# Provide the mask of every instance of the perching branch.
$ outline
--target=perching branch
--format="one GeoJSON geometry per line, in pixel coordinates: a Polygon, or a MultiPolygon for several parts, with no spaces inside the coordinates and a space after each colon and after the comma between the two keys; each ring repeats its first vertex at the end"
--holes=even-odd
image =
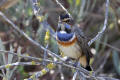
{"type": "Polygon", "coordinates": [[[87,75],[89,75],[89,71],[88,71],[81,67],[74,67],[72,63],[68,64],[65,63],[61,61],[60,62],[56,61],[50,61],[52,60],[38,58],[29,56],[19,55],[19,54],[8,51],[6,51],[0,50],[0,53],[3,53],[12,54],[19,57],[30,59],[37,61],[43,61],[57,64],[61,65],[74,69],[79,70],[87,75]]]}
{"type": "MultiPolygon", "coordinates": [[[[74,74],[72,80],[75,80],[77,76],[77,75],[79,72],[79,70],[77,70],[74,74]]],[[[80,63],[78,62],[77,66],[80,66],[80,63]]]]}
{"type": "MultiPolygon", "coordinates": [[[[87,71],[83,68],[79,67],[75,67],[69,64],[65,64],[64,62],[58,62],[45,59],[45,60],[39,58],[28,56],[21,55],[8,51],[6,51],[0,50],[1,53],[4,53],[2,52],[15,55],[19,57],[30,59],[40,61],[44,61],[57,64],[60,65],[62,65],[70,68],[73,69],[77,70],[83,73],[86,73],[84,74],[88,76],[85,77],[91,78],[95,79],[93,78],[97,78],[94,76],[91,75],[91,77],[88,71],[87,71]]],[[[7,67],[8,68],[12,66],[25,65],[34,65],[34,62],[25,62],[27,63],[23,62],[18,62],[10,64],[0,66],[0,69],[6,68],[7,67]]],[[[37,72],[35,76],[34,74],[34,76],[38,77],[44,74],[40,72],[42,71],[38,72],[37,72]]],[[[50,70],[47,68],[42,69],[46,71],[46,72],[50,70]]],[[[35,62],[35,65],[39,65],[40,63],[35,62]]],[[[103,77],[97,77],[98,78],[100,78],[102,80],[101,78],[103,77]]],[[[112,80],[112,79],[111,78],[111,80],[112,80]]],[[[117,79],[116,78],[116,80],[117,80],[117,79]]]]}

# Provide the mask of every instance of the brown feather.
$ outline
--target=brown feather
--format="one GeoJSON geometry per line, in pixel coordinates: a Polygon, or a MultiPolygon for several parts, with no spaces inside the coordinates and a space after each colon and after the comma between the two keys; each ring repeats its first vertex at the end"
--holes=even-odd
{"type": "Polygon", "coordinates": [[[83,57],[82,55],[79,59],[80,64],[84,67],[88,66],[87,65],[87,60],[85,54],[83,57]]]}
{"type": "Polygon", "coordinates": [[[92,56],[92,54],[89,47],[87,43],[87,40],[85,36],[80,28],[76,26],[74,26],[73,31],[74,32],[75,32],[76,37],[77,35],[77,42],[80,47],[82,51],[82,54],[80,58],[82,59],[78,59],[83,61],[80,61],[81,65],[82,63],[84,67],[88,66],[90,61],[90,59],[92,56]]]}

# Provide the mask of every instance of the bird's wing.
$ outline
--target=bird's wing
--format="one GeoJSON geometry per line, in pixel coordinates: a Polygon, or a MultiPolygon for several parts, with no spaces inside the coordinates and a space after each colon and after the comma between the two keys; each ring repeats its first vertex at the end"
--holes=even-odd
{"type": "Polygon", "coordinates": [[[75,32],[75,36],[76,35],[78,40],[78,44],[81,48],[82,52],[82,54],[86,56],[88,64],[89,64],[89,61],[92,56],[93,56],[88,45],[87,40],[84,34],[80,28],[76,26],[73,27],[73,32],[75,32]]]}

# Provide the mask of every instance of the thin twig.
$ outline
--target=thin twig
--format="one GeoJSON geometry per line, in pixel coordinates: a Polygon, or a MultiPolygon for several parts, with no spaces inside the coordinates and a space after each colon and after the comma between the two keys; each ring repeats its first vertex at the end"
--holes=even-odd
{"type": "Polygon", "coordinates": [[[38,6],[38,1],[36,0],[31,0],[33,11],[34,15],[37,15],[35,16],[40,15],[39,12],[40,12],[40,8],[38,6]]]}
{"type": "Polygon", "coordinates": [[[79,71],[77,70],[74,74],[72,80],[76,80],[77,75],[79,71]]]}
{"type": "Polygon", "coordinates": [[[0,50],[0,53],[4,53],[16,55],[16,56],[29,59],[40,61],[44,61],[53,63],[62,65],[73,69],[80,70],[80,71],[85,73],[85,74],[89,75],[89,71],[88,71],[83,68],[79,66],[80,67],[76,67],[72,66],[73,64],[72,63],[68,64],[65,63],[61,61],[62,62],[54,61],[53,61],[46,59],[45,60],[40,58],[33,57],[29,56],[19,55],[19,54],[8,51],[0,50]]]}
{"type": "Polygon", "coordinates": [[[35,80],[39,78],[39,77],[44,75],[52,69],[55,67],[52,65],[56,65],[51,63],[49,64],[48,64],[46,68],[42,69],[42,70],[34,73],[30,78],[26,79],[23,80],[35,80]]]}
{"type": "Polygon", "coordinates": [[[0,50],[0,53],[5,53],[14,55],[20,57],[33,60],[40,61],[45,61],[50,62],[48,61],[52,62],[50,60],[46,59],[44,60],[40,58],[29,56],[22,55],[9,51],[0,50]]]}
{"type": "Polygon", "coordinates": [[[80,76],[80,80],[86,80],[87,76],[83,75],[85,74],[81,72],[79,72],[80,76]]]}
{"type": "Polygon", "coordinates": [[[89,47],[94,41],[95,41],[102,36],[102,35],[105,30],[107,25],[108,17],[109,5],[109,0],[106,0],[106,5],[105,16],[104,25],[101,31],[99,32],[98,33],[95,37],[88,42],[89,47]]]}
{"type": "MultiPolygon", "coordinates": [[[[47,53],[48,52],[44,51],[44,55],[43,59],[47,59],[47,53]]],[[[43,61],[43,65],[46,65],[46,63],[47,62],[43,61]]],[[[46,49],[48,49],[48,45],[49,45],[47,42],[46,49]]]]}
{"type": "MultiPolygon", "coordinates": [[[[9,67],[23,65],[21,66],[29,65],[33,65],[33,63],[31,62],[16,62],[14,63],[8,64],[0,66],[0,70],[5,68],[9,68],[9,67]]],[[[41,63],[36,62],[35,65],[41,65],[41,63]]]]}
{"type": "Polygon", "coordinates": [[[60,76],[61,80],[65,80],[64,75],[62,71],[62,65],[58,65],[60,76]]]}
{"type": "Polygon", "coordinates": [[[54,1],[67,13],[71,18],[72,18],[72,17],[65,7],[57,0],[54,1]]]}
{"type": "MultiPolygon", "coordinates": [[[[79,70],[77,70],[74,74],[72,80],[76,80],[77,75],[79,72],[79,70]]],[[[78,62],[77,67],[80,66],[80,62],[78,62]]]]}

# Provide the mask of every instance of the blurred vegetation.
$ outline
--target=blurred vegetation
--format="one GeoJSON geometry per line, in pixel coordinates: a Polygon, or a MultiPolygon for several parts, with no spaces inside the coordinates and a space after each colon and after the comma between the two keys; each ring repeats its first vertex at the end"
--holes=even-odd
{"type": "MultiPolygon", "coordinates": [[[[22,30],[33,39],[39,42],[41,45],[46,46],[46,44],[44,40],[46,31],[49,29],[51,34],[50,38],[49,43],[48,49],[57,54],[59,54],[59,50],[57,44],[55,40],[52,36],[53,36],[55,32],[57,27],[58,19],[59,14],[63,12],[63,11],[55,2],[55,0],[38,0],[38,3],[41,11],[41,15],[44,16],[44,20],[41,22],[37,19],[33,13],[32,6],[30,0],[3,0],[1,1],[0,2],[0,11],[4,12],[4,14],[18,26],[22,30]]],[[[98,72],[96,73],[101,76],[107,76],[114,77],[120,79],[120,0],[110,0],[109,12],[109,16],[107,28],[103,36],[98,40],[91,46],[91,51],[95,54],[93,58],[91,60],[91,64],[94,70],[98,72]],[[104,67],[100,68],[101,64],[104,67]]],[[[104,17],[105,9],[105,0],[59,0],[71,14],[72,15],[76,25],[77,23],[83,30],[85,34],[88,38],[89,40],[93,38],[100,30],[103,26],[105,15],[104,17]]],[[[43,58],[43,50],[39,49],[35,46],[31,44],[22,36],[9,26],[11,26],[11,25],[7,23],[4,19],[0,17],[0,50],[9,50],[14,52],[18,54],[24,54],[24,55],[28,54],[35,57],[39,57],[43,58]]],[[[23,79],[28,77],[31,73],[36,71],[40,71],[44,66],[20,66],[16,67],[13,67],[9,69],[4,69],[0,71],[0,79],[7,80],[23,80],[23,79]],[[4,79],[2,78],[6,78],[6,75],[8,79],[4,79]],[[5,74],[2,77],[1,74],[5,74]]],[[[19,58],[21,59],[16,59],[16,57],[12,55],[9,55],[2,53],[0,55],[0,65],[2,65],[18,61],[28,61],[30,60],[19,58]]],[[[53,72],[54,73],[48,73],[41,78],[40,80],[59,80],[60,78],[60,74],[58,68],[56,67],[53,72]]],[[[65,67],[62,67],[63,75],[64,73],[65,80],[70,80],[72,77],[73,73],[71,73],[71,70],[65,67]]]]}

